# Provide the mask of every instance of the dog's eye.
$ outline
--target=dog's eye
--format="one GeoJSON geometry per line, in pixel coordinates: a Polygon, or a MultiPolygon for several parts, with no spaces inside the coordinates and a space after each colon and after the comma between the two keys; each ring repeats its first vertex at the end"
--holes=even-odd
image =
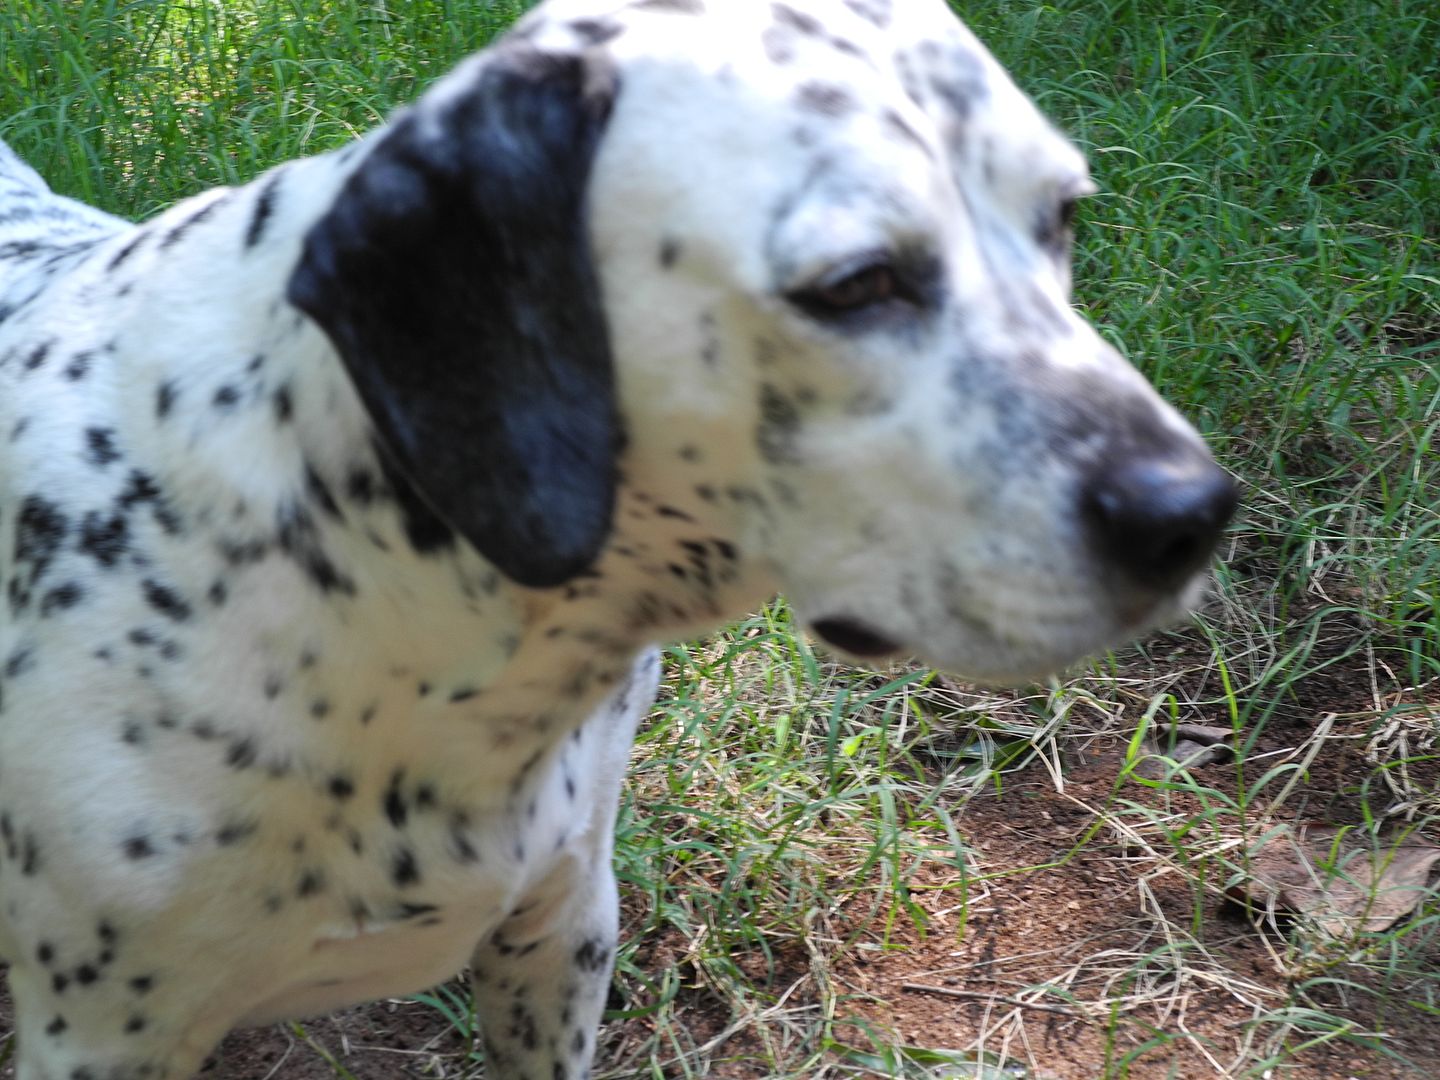
{"type": "Polygon", "coordinates": [[[838,312],[849,311],[883,302],[896,295],[897,283],[893,269],[887,264],[876,264],[864,268],[832,283],[823,284],[810,292],[809,297],[820,305],[838,312]]]}
{"type": "Polygon", "coordinates": [[[904,290],[893,266],[888,261],[868,261],[857,269],[842,271],[813,285],[790,294],[790,299],[800,307],[815,316],[843,316],[883,305],[892,300],[904,298],[904,290]]]}

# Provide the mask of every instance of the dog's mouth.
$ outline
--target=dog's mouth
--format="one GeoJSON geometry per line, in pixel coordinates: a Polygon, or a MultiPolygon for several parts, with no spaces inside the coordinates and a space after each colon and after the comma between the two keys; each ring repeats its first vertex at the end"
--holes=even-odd
{"type": "Polygon", "coordinates": [[[836,616],[814,620],[811,624],[812,631],[829,646],[859,658],[871,659],[893,655],[902,651],[902,647],[897,642],[856,619],[844,616],[836,616]]]}

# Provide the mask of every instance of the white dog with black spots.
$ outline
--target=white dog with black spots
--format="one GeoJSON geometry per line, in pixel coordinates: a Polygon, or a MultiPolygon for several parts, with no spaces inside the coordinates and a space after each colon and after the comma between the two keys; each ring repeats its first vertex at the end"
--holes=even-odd
{"type": "Polygon", "coordinates": [[[985,681],[1033,677],[1188,610],[1236,495],[1193,431],[1070,306],[1069,219],[1092,186],[1082,159],[938,0],[551,0],[369,137],[338,152],[280,166],[245,187],[205,192],[137,227],[58,196],[8,150],[0,152],[0,944],[17,1010],[19,1080],[184,1080],[231,1029],[422,989],[471,965],[491,1078],[569,1080],[587,1075],[617,943],[612,829],[630,741],[659,680],[654,643],[703,633],[782,589],[818,637],[858,659],[908,654],[985,681]]]}

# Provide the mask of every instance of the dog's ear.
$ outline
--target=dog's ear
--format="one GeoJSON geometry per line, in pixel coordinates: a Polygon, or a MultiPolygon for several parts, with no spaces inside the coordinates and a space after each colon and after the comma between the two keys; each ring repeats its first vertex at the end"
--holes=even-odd
{"type": "Polygon", "coordinates": [[[550,588],[591,565],[610,531],[620,441],[609,338],[587,236],[586,193],[594,153],[617,91],[612,71],[596,56],[546,54],[516,42],[476,63],[468,89],[446,88],[397,120],[370,151],[306,239],[301,259],[288,284],[288,299],[321,326],[338,350],[394,464],[433,509],[509,577],[526,586],[550,588]]]}

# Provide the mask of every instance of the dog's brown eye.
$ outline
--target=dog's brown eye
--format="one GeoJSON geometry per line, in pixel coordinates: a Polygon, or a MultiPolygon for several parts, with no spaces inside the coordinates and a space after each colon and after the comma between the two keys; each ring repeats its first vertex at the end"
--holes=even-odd
{"type": "Polygon", "coordinates": [[[837,281],[816,287],[807,293],[806,299],[816,306],[839,313],[851,311],[883,302],[895,296],[897,292],[897,283],[894,271],[889,265],[881,263],[868,266],[837,281]]]}

